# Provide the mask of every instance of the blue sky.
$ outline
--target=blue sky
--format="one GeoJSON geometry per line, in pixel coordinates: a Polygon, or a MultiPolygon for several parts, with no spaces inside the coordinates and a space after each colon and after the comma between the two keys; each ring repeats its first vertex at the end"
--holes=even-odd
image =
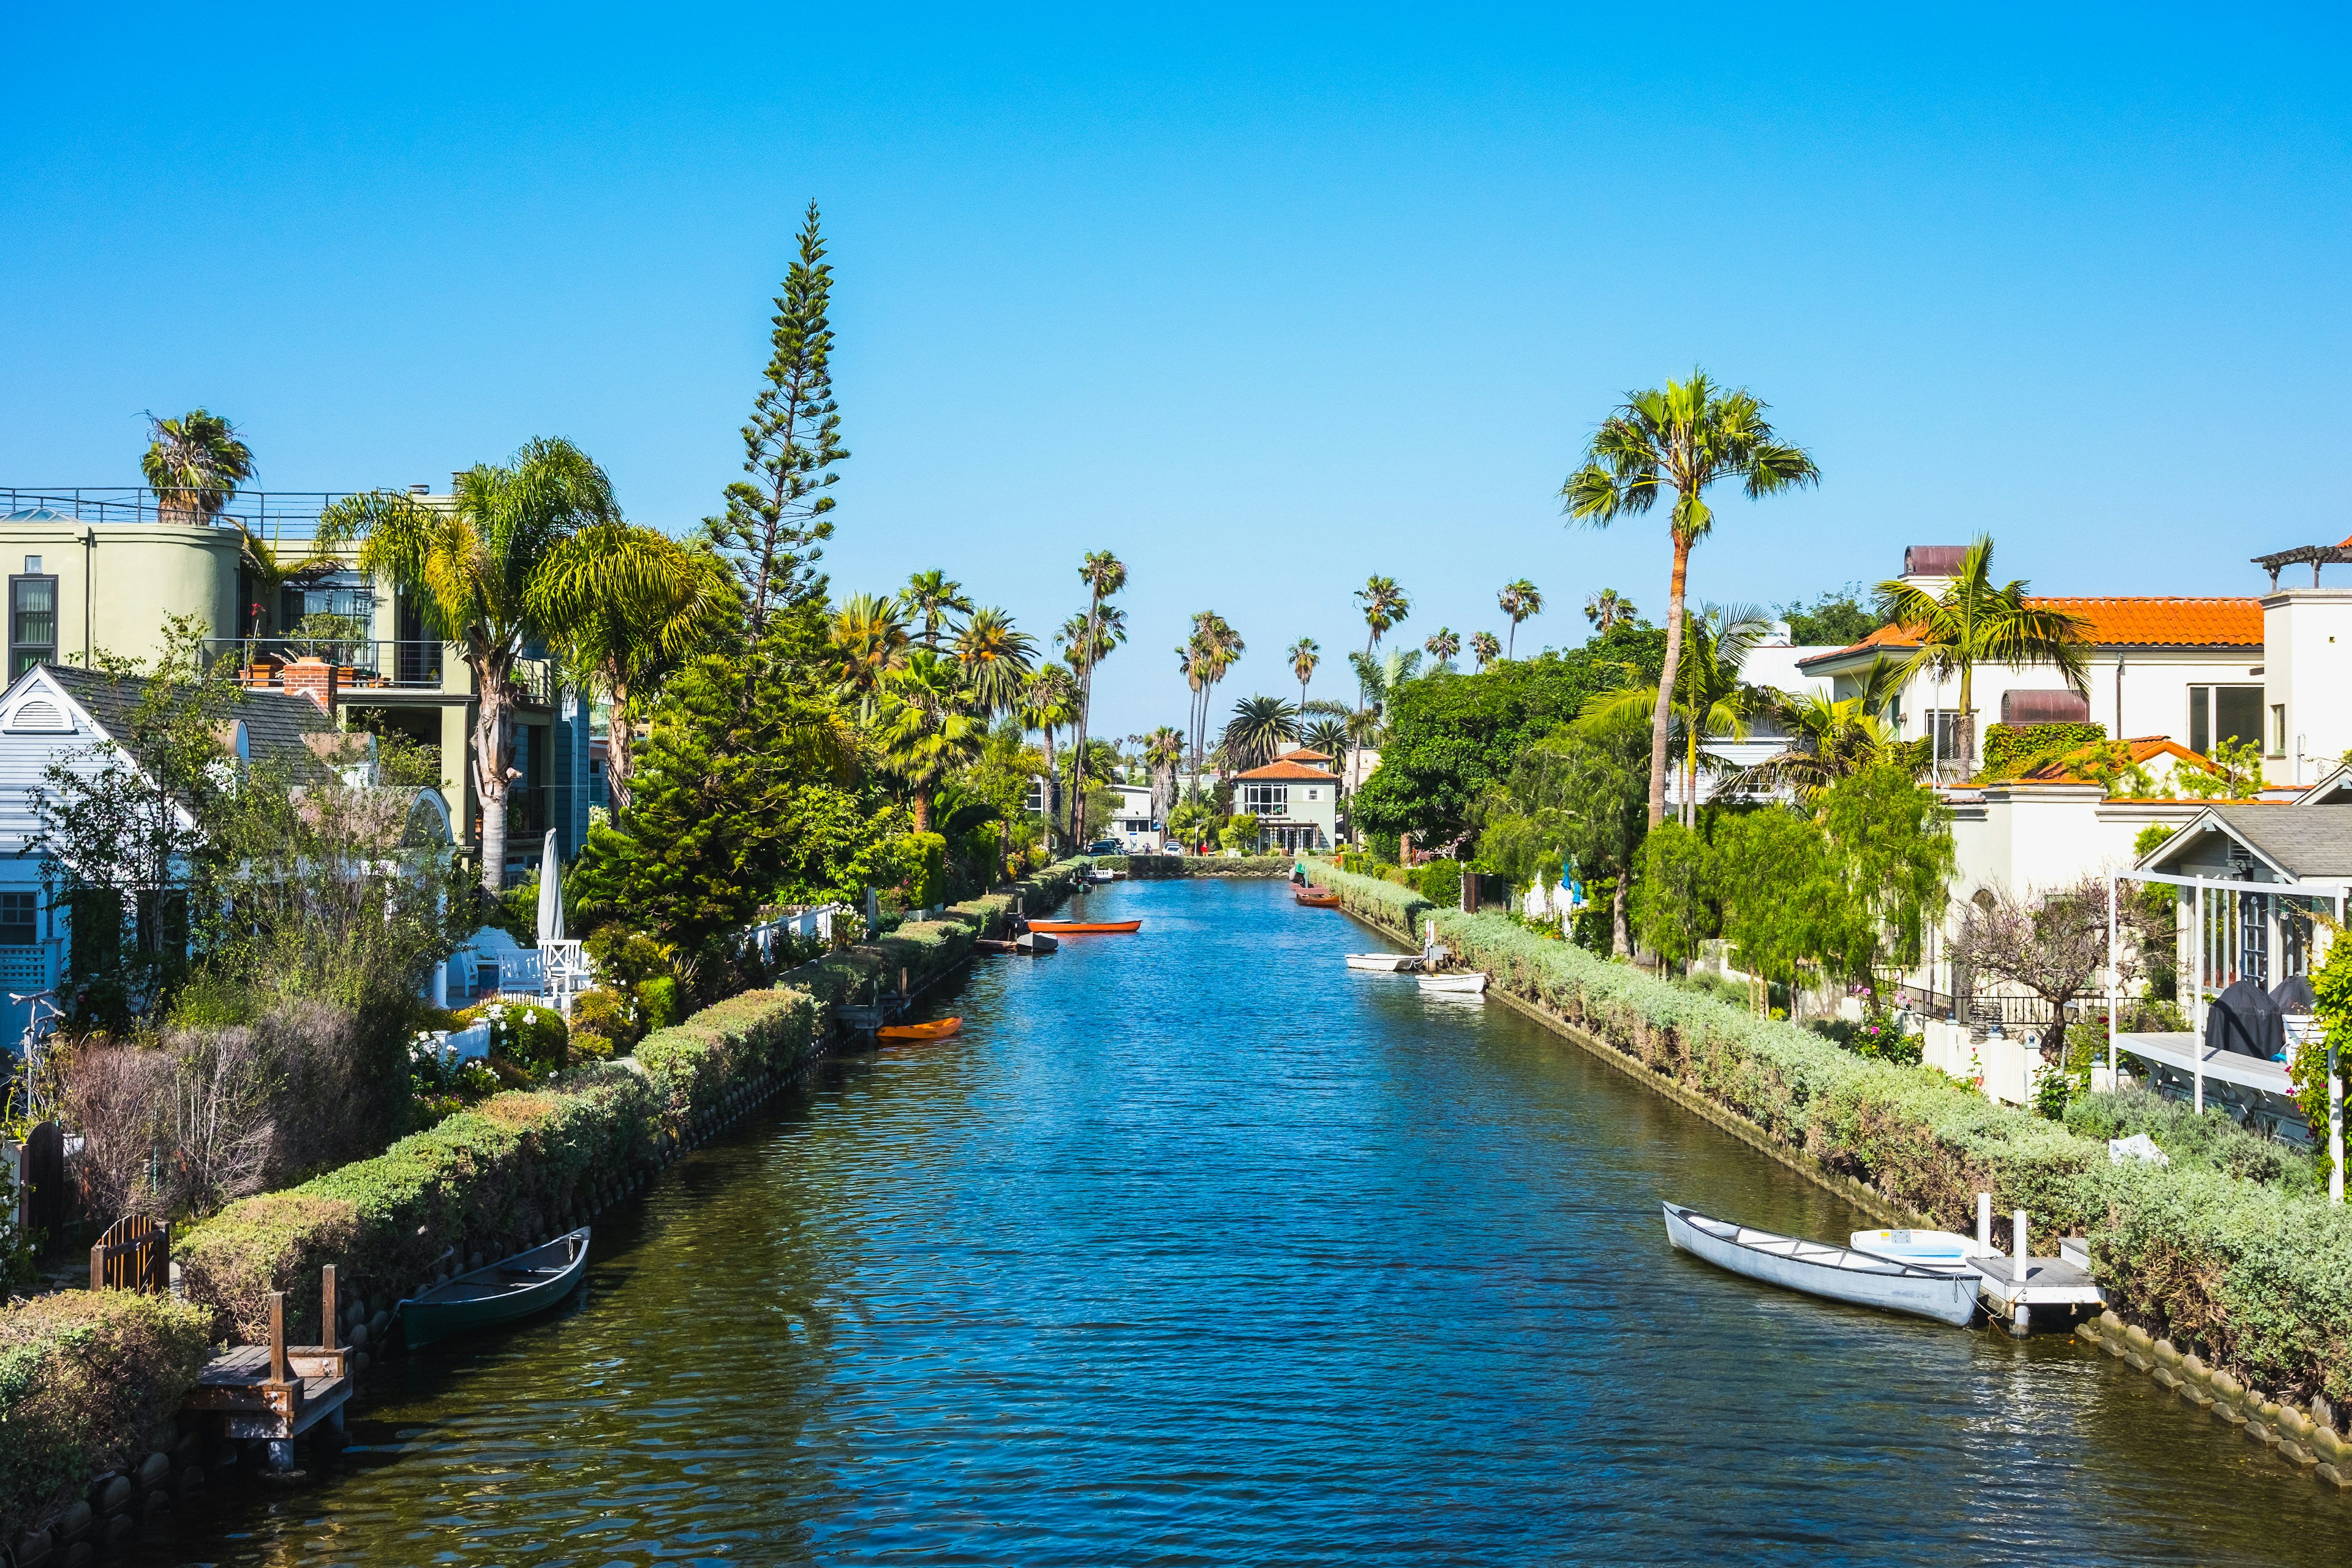
{"type": "Polygon", "coordinates": [[[1103,667],[1097,733],[1182,721],[1172,650],[1195,609],[1226,614],[1250,648],[1220,697],[1292,692],[1281,649],[1309,634],[1329,658],[1317,694],[1346,697],[1342,652],[1363,640],[1350,590],[1378,571],[1412,593],[1405,636],[1501,626],[1495,589],[1524,574],[1549,600],[1521,647],[1581,641],[1584,595],[1606,584],[1661,609],[1666,557],[1655,521],[1599,533],[1563,527],[1555,496],[1587,436],[1622,392],[1700,365],[1758,392],[1824,469],[1819,491],[1751,506],[1730,497],[1694,569],[1694,597],[1774,602],[1894,572],[1903,545],[1994,533],[2002,568],[2054,592],[2252,592],[2254,551],[2345,536],[2348,115],[2342,13],[2117,10],[2080,16],[1723,11],[1027,13],[612,10],[210,14],[16,6],[0,24],[12,104],[0,141],[1,484],[134,483],[143,410],[206,405],[243,425],[273,489],[433,482],[541,433],[572,436],[605,464],[637,520],[683,529],[735,474],[773,293],[805,200],[821,200],[836,267],[837,385],[849,447],[829,565],[838,592],[885,588],[935,564],[1040,631],[1077,607],[1080,554],[1111,547],[1130,563],[1130,647],[1103,667]]]}

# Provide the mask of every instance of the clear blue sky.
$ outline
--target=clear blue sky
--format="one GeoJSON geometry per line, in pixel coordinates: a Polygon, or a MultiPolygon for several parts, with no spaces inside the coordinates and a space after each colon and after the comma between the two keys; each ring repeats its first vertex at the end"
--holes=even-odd
{"type": "Polygon", "coordinates": [[[1129,562],[1131,645],[1103,668],[1097,733],[1182,721],[1172,649],[1195,609],[1224,612],[1250,647],[1221,696],[1290,691],[1280,650],[1303,633],[1327,650],[1318,695],[1349,696],[1342,652],[1363,640],[1349,590],[1378,571],[1412,593],[1405,636],[1501,626],[1495,589],[1525,574],[1550,601],[1521,647],[1581,641],[1583,596],[1606,584],[1661,609],[1666,559],[1655,521],[1601,534],[1563,527],[1555,495],[1588,434],[1621,394],[1699,364],[1757,391],[1825,471],[1820,490],[1753,507],[1730,497],[1695,570],[1695,597],[1774,602],[1895,571],[1902,545],[1995,533],[2001,566],[2047,591],[2230,593],[2259,586],[2251,552],[2345,535],[2348,100],[2343,12],[2129,8],[2078,16],[1601,10],[1467,20],[1449,10],[974,16],[798,8],[349,14],[22,5],[0,21],[11,89],[0,159],[0,483],[135,483],[142,411],[205,405],[240,422],[273,489],[431,482],[541,433],[572,436],[607,465],[635,518],[680,529],[708,512],[736,469],[773,293],[803,204],[820,198],[836,266],[837,384],[849,447],[829,564],[837,592],[886,588],[936,564],[1041,631],[1077,607],[1079,555],[1108,546],[1129,562]]]}

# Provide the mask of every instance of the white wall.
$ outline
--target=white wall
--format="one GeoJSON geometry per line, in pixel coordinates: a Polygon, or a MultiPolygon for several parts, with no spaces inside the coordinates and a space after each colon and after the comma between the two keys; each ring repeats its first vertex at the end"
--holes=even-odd
{"type": "Polygon", "coordinates": [[[2274,783],[2313,783],[2352,745],[2352,588],[2287,588],[2262,599],[2265,639],[2264,684],[2265,745],[2266,773],[2274,783]],[[2274,706],[2284,707],[2285,734],[2282,748],[2275,734],[2274,706]]]}

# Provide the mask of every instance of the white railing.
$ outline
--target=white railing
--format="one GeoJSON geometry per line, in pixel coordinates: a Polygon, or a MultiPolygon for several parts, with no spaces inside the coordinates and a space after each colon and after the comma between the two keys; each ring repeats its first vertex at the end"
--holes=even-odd
{"type": "Polygon", "coordinates": [[[803,941],[814,939],[830,944],[834,938],[834,916],[852,912],[847,906],[835,903],[802,910],[748,928],[742,935],[747,948],[756,950],[763,963],[772,962],[776,941],[780,935],[803,941]]]}

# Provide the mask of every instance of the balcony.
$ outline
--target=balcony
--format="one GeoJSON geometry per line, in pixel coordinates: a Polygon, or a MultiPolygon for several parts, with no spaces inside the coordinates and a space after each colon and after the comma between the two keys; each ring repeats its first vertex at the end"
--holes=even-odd
{"type": "Polygon", "coordinates": [[[320,515],[331,504],[356,492],[288,492],[238,491],[217,514],[201,514],[177,492],[161,492],[146,487],[0,487],[0,521],[48,521],[42,513],[84,523],[209,526],[252,535],[276,546],[309,543],[316,538],[320,515]]]}
{"type": "Polygon", "coordinates": [[[285,668],[300,659],[316,658],[335,668],[338,690],[391,688],[437,690],[443,687],[446,645],[436,640],[381,641],[258,637],[203,639],[202,649],[207,668],[216,670],[226,666],[241,684],[257,689],[283,688],[285,668]]]}

